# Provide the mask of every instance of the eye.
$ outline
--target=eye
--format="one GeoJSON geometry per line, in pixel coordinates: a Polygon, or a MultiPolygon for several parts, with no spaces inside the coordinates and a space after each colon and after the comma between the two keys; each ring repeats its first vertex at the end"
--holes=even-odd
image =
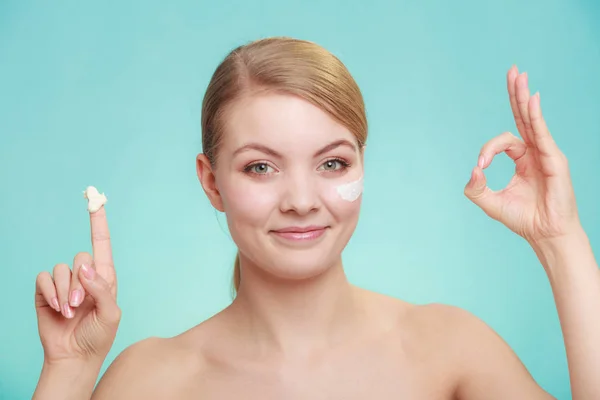
{"type": "Polygon", "coordinates": [[[265,174],[273,172],[273,168],[268,165],[268,164],[264,163],[260,162],[262,163],[255,163],[247,166],[244,170],[247,172],[259,175],[265,175],[265,174]]]}
{"type": "Polygon", "coordinates": [[[331,159],[326,161],[321,165],[320,169],[327,171],[337,171],[349,167],[349,163],[341,159],[331,159]]]}

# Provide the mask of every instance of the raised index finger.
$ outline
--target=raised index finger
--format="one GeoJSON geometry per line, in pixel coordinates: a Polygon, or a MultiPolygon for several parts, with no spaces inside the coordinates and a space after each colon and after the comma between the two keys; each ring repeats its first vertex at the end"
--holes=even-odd
{"type": "Polygon", "coordinates": [[[110,234],[104,206],[107,200],[105,195],[98,192],[96,188],[89,186],[85,192],[85,197],[88,198],[88,209],[90,216],[91,237],[94,263],[97,270],[105,279],[108,278],[107,271],[110,275],[110,271],[114,268],[110,238],[110,234]]]}

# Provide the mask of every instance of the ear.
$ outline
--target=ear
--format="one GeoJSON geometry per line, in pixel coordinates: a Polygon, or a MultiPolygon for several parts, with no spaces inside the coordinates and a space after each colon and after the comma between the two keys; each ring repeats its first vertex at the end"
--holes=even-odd
{"type": "Polygon", "coordinates": [[[216,184],[215,174],[213,172],[210,162],[206,156],[201,153],[196,157],[196,168],[198,177],[203,188],[213,207],[219,211],[224,213],[224,210],[222,198],[216,184]]]}

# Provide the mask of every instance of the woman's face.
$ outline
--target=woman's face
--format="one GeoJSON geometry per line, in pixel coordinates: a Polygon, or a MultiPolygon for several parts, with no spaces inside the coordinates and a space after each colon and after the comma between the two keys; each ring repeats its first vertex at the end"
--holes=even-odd
{"type": "Polygon", "coordinates": [[[227,113],[223,140],[219,150],[218,163],[214,171],[215,199],[211,199],[213,204],[219,204],[226,215],[231,234],[243,257],[250,260],[258,267],[280,278],[302,279],[319,274],[338,261],[357,224],[362,195],[363,156],[351,132],[317,107],[295,96],[276,94],[266,94],[246,98],[235,104],[227,113]]]}

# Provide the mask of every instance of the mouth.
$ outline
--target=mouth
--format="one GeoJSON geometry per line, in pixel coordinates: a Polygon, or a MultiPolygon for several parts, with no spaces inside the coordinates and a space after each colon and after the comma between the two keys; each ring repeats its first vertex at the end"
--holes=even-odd
{"type": "Polygon", "coordinates": [[[305,227],[288,227],[276,230],[273,230],[270,232],[279,237],[287,240],[296,241],[308,241],[316,239],[322,236],[325,232],[328,227],[326,226],[309,226],[305,227]]]}

